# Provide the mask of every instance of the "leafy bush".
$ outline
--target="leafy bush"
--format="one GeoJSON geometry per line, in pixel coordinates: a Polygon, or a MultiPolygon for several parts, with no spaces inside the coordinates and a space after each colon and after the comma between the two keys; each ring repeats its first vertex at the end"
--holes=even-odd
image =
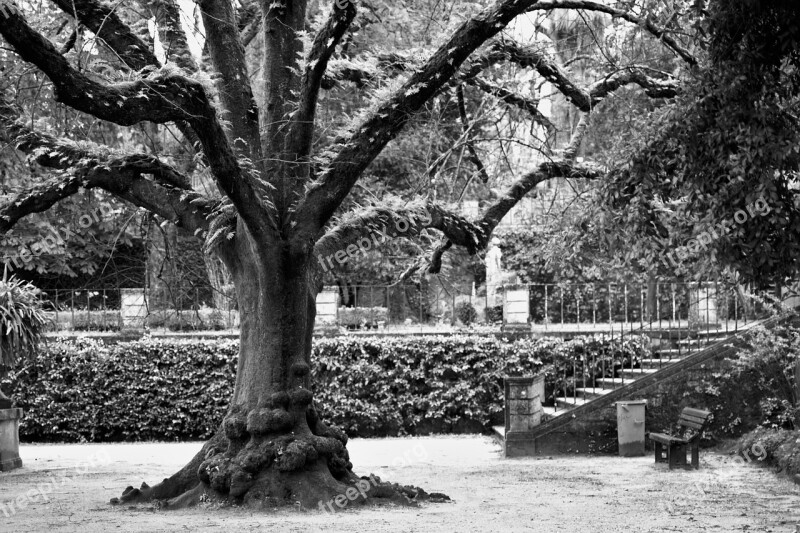
{"type": "Polygon", "coordinates": [[[800,473],[800,431],[795,431],[780,429],[770,429],[761,427],[743,436],[739,441],[737,447],[737,453],[748,459],[761,461],[766,465],[774,466],[781,472],[794,476],[800,473]]]}
{"type": "Polygon", "coordinates": [[[704,381],[701,386],[704,392],[716,400],[715,419],[720,421],[723,431],[732,436],[759,426],[769,428],[798,429],[800,420],[794,372],[800,358],[800,322],[795,321],[766,330],[763,326],[755,326],[746,347],[739,351],[738,357],[727,361],[724,369],[704,381]]]}
{"type": "MultiPolygon", "coordinates": [[[[558,380],[574,368],[582,368],[596,350],[599,354],[641,357],[646,348],[641,340],[624,343],[598,338],[577,338],[569,341],[527,338],[515,341],[473,335],[384,338],[341,337],[316,339],[312,357],[315,400],[328,421],[342,427],[352,436],[419,434],[431,432],[480,431],[503,420],[503,376],[545,373],[547,392],[551,395],[558,380]]],[[[206,439],[216,430],[232,393],[238,352],[237,341],[163,340],[146,339],[107,346],[89,339],[51,342],[42,354],[16,369],[8,382],[25,414],[19,432],[25,441],[114,441],[206,439]]]]}
{"type": "Polygon", "coordinates": [[[338,311],[338,320],[339,324],[350,329],[364,328],[369,329],[377,328],[380,322],[387,323],[389,318],[389,310],[385,307],[340,307],[338,311]]]}
{"type": "Polygon", "coordinates": [[[501,304],[500,306],[488,307],[485,309],[486,317],[486,321],[489,323],[501,323],[503,320],[503,307],[501,304]]]}
{"type": "Polygon", "coordinates": [[[93,441],[196,440],[210,437],[223,416],[232,392],[232,382],[236,363],[237,343],[229,341],[164,341],[148,339],[107,346],[91,339],[79,339],[74,341],[58,340],[49,344],[38,357],[12,374],[12,389],[25,415],[20,427],[20,438],[29,441],[93,441]]]}
{"type": "Polygon", "coordinates": [[[117,331],[121,329],[122,320],[119,311],[108,311],[104,312],[100,311],[76,311],[76,315],[72,323],[72,329],[79,331],[117,331]]]}
{"type": "Polygon", "coordinates": [[[458,318],[464,326],[468,326],[477,320],[478,316],[477,312],[473,306],[468,302],[462,302],[457,304],[455,310],[457,319],[458,318]]]}

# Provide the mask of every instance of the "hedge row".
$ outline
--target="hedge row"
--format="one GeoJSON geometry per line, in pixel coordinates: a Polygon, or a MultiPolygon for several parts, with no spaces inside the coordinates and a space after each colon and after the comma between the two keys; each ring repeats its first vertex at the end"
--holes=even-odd
{"type": "MultiPolygon", "coordinates": [[[[447,432],[480,431],[502,421],[502,378],[506,375],[527,375],[545,371],[548,396],[566,373],[584,368],[585,375],[598,376],[589,363],[608,359],[608,373],[623,359],[636,361],[648,351],[644,340],[635,338],[624,341],[587,337],[566,341],[554,339],[524,339],[511,342],[490,337],[468,336],[432,336],[428,337],[366,338],[341,337],[316,340],[313,353],[315,398],[325,417],[352,436],[396,435],[447,432]]],[[[92,340],[54,341],[35,359],[24,362],[3,382],[3,388],[26,413],[19,431],[23,441],[96,441],[181,440],[206,439],[215,431],[225,412],[232,391],[238,348],[237,341],[165,340],[148,339],[107,346],[92,340]]]]}

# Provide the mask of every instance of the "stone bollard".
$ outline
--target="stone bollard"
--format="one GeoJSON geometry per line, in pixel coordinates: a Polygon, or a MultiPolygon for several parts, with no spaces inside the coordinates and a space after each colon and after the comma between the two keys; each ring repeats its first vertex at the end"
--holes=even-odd
{"type": "Polygon", "coordinates": [[[19,455],[19,423],[23,413],[21,408],[11,408],[9,409],[0,409],[0,471],[7,471],[22,467],[22,461],[19,455]]]}

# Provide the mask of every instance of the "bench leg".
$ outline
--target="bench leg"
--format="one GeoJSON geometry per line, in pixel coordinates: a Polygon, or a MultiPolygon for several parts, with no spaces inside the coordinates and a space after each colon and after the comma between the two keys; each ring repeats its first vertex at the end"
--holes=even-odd
{"type": "Polygon", "coordinates": [[[668,459],[664,455],[664,447],[662,443],[658,442],[654,442],[655,446],[655,462],[658,463],[664,462],[668,459]]]}
{"type": "Polygon", "coordinates": [[[688,453],[687,445],[683,444],[672,444],[668,446],[669,468],[672,469],[678,466],[683,468],[687,468],[687,451],[688,453]]]}
{"type": "Polygon", "coordinates": [[[678,457],[677,450],[677,446],[670,444],[667,447],[667,454],[669,465],[670,470],[677,466],[678,457]]]}
{"type": "Polygon", "coordinates": [[[691,448],[691,452],[692,456],[691,463],[694,468],[695,469],[699,469],[699,443],[694,443],[691,448]]]}

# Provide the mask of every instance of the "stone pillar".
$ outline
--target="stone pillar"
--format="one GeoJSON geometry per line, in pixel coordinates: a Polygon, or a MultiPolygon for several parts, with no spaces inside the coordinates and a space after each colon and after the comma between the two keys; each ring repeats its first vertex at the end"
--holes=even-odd
{"type": "Polygon", "coordinates": [[[704,284],[690,291],[690,295],[689,320],[690,326],[706,326],[718,323],[717,311],[716,292],[712,285],[704,284]]]}
{"type": "Polygon", "coordinates": [[[504,378],[506,436],[510,433],[521,433],[530,432],[542,422],[542,402],[544,395],[544,374],[531,377],[508,377],[504,378]]]}
{"type": "Polygon", "coordinates": [[[316,296],[316,310],[315,329],[325,333],[333,333],[338,331],[338,308],[339,294],[337,288],[325,288],[316,296]]]}
{"type": "Polygon", "coordinates": [[[9,409],[0,409],[0,471],[7,471],[22,467],[22,461],[19,455],[19,422],[23,413],[21,408],[11,408],[9,409]]]}
{"type": "Polygon", "coordinates": [[[513,325],[518,327],[522,325],[527,327],[530,317],[529,288],[524,286],[505,288],[504,299],[503,316],[505,325],[513,325]]]}
{"type": "Polygon", "coordinates": [[[144,326],[144,322],[147,315],[147,306],[144,289],[120,289],[121,298],[120,309],[120,313],[122,321],[122,327],[127,328],[140,329],[144,326]]]}
{"type": "Polygon", "coordinates": [[[317,323],[336,324],[338,320],[338,290],[335,288],[326,288],[317,295],[316,300],[316,317],[317,323]]]}

